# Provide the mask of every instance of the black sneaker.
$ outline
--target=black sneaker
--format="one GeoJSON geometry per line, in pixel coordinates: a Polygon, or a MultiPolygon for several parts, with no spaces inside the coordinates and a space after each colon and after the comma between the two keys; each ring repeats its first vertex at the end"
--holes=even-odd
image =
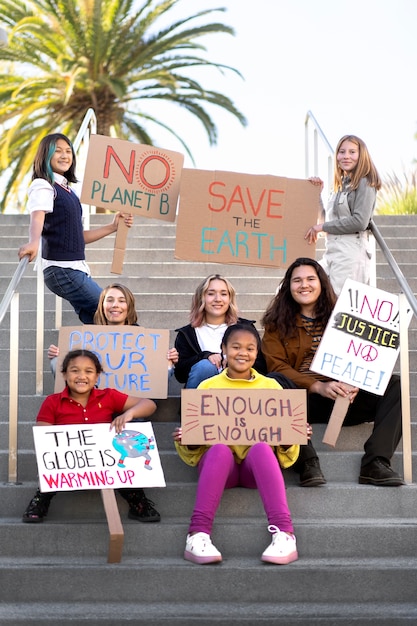
{"type": "Polygon", "coordinates": [[[51,499],[56,494],[53,492],[43,493],[42,494],[38,488],[35,495],[30,502],[22,517],[22,521],[26,523],[39,523],[43,522],[43,518],[47,516],[48,511],[51,499]]]}
{"type": "Polygon", "coordinates": [[[389,461],[381,457],[377,457],[372,462],[361,468],[358,484],[369,484],[377,486],[400,486],[405,484],[401,478],[391,467],[389,461]]]}
{"type": "Polygon", "coordinates": [[[300,486],[305,487],[315,487],[326,484],[326,480],[321,470],[319,461],[318,457],[313,457],[305,461],[300,472],[300,486]]]}
{"type": "Polygon", "coordinates": [[[131,503],[129,506],[128,518],[141,522],[149,523],[154,522],[159,522],[161,518],[160,514],[154,507],[154,502],[150,500],[144,495],[138,503],[134,504],[131,503]]]}

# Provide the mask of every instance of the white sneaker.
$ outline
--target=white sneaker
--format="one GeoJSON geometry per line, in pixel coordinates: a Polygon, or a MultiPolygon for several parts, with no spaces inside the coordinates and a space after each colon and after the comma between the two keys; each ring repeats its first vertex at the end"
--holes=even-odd
{"type": "Polygon", "coordinates": [[[277,564],[288,564],[298,559],[298,553],[296,547],[296,540],[294,535],[289,535],[285,532],[280,531],[278,527],[274,525],[268,525],[268,531],[272,533],[272,542],[263,553],[261,559],[262,561],[277,564]]]}
{"type": "Polygon", "coordinates": [[[187,536],[184,554],[184,559],[188,560],[194,563],[202,564],[218,562],[222,561],[222,556],[221,554],[212,543],[209,535],[203,532],[199,532],[192,535],[188,534],[187,536]]]}

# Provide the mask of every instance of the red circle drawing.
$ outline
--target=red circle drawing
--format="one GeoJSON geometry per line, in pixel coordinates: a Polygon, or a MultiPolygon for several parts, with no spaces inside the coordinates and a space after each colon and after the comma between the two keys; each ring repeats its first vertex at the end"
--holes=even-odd
{"type": "Polygon", "coordinates": [[[150,191],[162,193],[170,188],[175,178],[175,166],[171,159],[166,156],[155,153],[145,152],[139,160],[136,167],[136,178],[140,187],[150,191]]]}

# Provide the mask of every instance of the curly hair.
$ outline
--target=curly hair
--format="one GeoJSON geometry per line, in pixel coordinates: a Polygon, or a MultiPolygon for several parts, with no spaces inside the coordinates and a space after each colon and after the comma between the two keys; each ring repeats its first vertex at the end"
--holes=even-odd
{"type": "Polygon", "coordinates": [[[300,257],[295,260],[288,268],[280,284],[279,290],[268,306],[261,322],[265,329],[272,332],[277,331],[282,338],[286,338],[290,337],[295,333],[297,316],[300,312],[300,305],[296,302],[292,296],[290,287],[293,270],[298,267],[303,266],[311,266],[317,274],[321,285],[321,292],[315,306],[315,320],[316,324],[325,327],[333,309],[337,298],[327,275],[319,263],[313,259],[300,257]]]}
{"type": "Polygon", "coordinates": [[[124,295],[127,305],[127,315],[124,324],[127,325],[136,325],[138,319],[136,311],[135,299],[133,293],[126,286],[117,283],[113,283],[104,288],[100,295],[98,305],[93,320],[94,324],[99,325],[107,325],[108,321],[104,313],[104,301],[106,296],[110,289],[117,289],[124,295]]]}
{"type": "Polygon", "coordinates": [[[228,326],[237,322],[238,316],[238,310],[236,300],[236,292],[230,281],[226,278],[218,274],[212,274],[203,280],[197,287],[192,299],[190,314],[190,322],[192,327],[195,328],[200,327],[205,321],[205,304],[204,299],[212,281],[217,280],[223,281],[225,283],[230,299],[229,309],[226,314],[225,322],[228,326]]]}

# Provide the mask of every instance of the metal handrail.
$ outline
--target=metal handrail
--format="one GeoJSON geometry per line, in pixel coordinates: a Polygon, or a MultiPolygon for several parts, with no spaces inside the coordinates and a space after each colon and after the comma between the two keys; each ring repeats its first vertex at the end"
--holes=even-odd
{"type": "Polygon", "coordinates": [[[97,120],[96,115],[94,109],[89,108],[85,115],[82,123],[75,139],[73,143],[74,152],[77,153],[82,141],[85,137],[89,126],[91,126],[91,134],[96,134],[97,128],[97,120]]]}
{"type": "Polygon", "coordinates": [[[378,244],[394,274],[413,311],[414,314],[417,318],[417,300],[414,294],[402,272],[394,258],[374,221],[372,219],[369,226],[378,244]]]}
{"type": "MultiPolygon", "coordinates": [[[[0,325],[10,307],[10,360],[9,383],[9,452],[8,475],[9,482],[17,482],[17,434],[18,412],[18,364],[19,342],[19,295],[17,288],[29,262],[29,256],[25,255],[20,261],[2,299],[0,306],[0,325]]],[[[44,338],[44,288],[43,275],[40,262],[38,265],[37,277],[36,320],[36,394],[40,396],[43,392],[43,360],[44,338]]],[[[74,151],[78,152],[83,140],[87,146],[89,135],[88,130],[91,126],[91,133],[95,133],[97,126],[96,116],[93,109],[88,109],[74,142],[74,151]]],[[[62,312],[61,299],[56,297],[56,323],[58,323],[58,312],[62,312]]],[[[41,249],[40,245],[38,255],[41,249]]]]}
{"type": "Polygon", "coordinates": [[[307,179],[311,175],[310,168],[310,162],[309,157],[310,153],[309,140],[309,131],[310,121],[314,126],[313,134],[314,144],[314,152],[313,175],[318,176],[318,164],[319,160],[318,153],[318,139],[320,138],[327,153],[327,187],[330,187],[330,182],[332,178],[334,149],[333,149],[324,133],[315,117],[311,111],[308,111],[305,120],[305,175],[307,179]]]}
{"type": "Polygon", "coordinates": [[[307,125],[310,119],[311,119],[314,124],[317,131],[320,136],[321,139],[329,152],[333,155],[334,151],[327,138],[321,128],[318,122],[312,112],[309,110],[306,115],[305,124],[306,125],[307,125]]]}
{"type": "Polygon", "coordinates": [[[26,254],[20,261],[10,282],[1,302],[0,307],[0,324],[1,324],[7,311],[9,308],[12,298],[23,275],[25,271],[27,265],[29,261],[29,258],[26,254]]]}

